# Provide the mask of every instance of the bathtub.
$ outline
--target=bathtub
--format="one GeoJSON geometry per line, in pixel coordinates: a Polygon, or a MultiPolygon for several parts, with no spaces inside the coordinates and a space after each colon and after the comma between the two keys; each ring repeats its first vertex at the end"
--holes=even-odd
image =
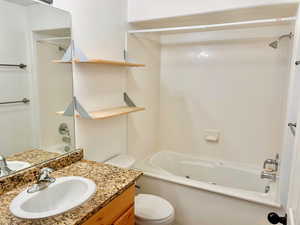
{"type": "Polygon", "coordinates": [[[177,208],[177,213],[176,220],[178,225],[197,225],[201,224],[205,225],[210,224],[215,225],[219,224],[226,225],[267,225],[266,216],[269,211],[280,211],[280,206],[277,195],[277,183],[261,179],[260,176],[261,169],[250,165],[216,160],[204,159],[184,154],[167,151],[161,151],[142,161],[136,163],[135,168],[143,170],[145,176],[140,180],[139,184],[142,188],[142,192],[150,193],[160,195],[166,198],[174,204],[177,208]],[[222,213],[222,219],[212,216],[218,212],[222,213]],[[186,202],[184,207],[181,206],[182,202],[186,202]],[[225,217],[223,212],[227,212],[225,217]],[[197,209],[202,210],[199,213],[197,209]],[[191,211],[194,211],[190,217],[191,211]]]}

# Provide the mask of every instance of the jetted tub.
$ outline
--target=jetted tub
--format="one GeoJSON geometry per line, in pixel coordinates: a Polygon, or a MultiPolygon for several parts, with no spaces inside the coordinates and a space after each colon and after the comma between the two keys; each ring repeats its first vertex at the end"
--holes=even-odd
{"type": "Polygon", "coordinates": [[[141,186],[141,192],[159,195],[169,200],[173,205],[177,206],[176,211],[176,225],[222,224],[225,225],[266,225],[270,223],[266,220],[268,212],[275,211],[280,212],[280,205],[277,194],[277,182],[273,182],[260,178],[261,168],[245,164],[215,160],[205,159],[185,154],[167,151],[161,151],[142,161],[136,162],[135,167],[143,171],[144,175],[137,184],[141,186]],[[223,217],[218,217],[218,212],[223,217]]]}

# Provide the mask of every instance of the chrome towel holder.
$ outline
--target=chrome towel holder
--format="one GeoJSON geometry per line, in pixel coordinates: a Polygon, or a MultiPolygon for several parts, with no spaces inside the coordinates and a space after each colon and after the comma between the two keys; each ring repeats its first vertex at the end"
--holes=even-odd
{"type": "Polygon", "coordinates": [[[19,67],[20,69],[24,69],[28,66],[22,63],[19,64],[0,64],[0,67],[19,67]]]}
{"type": "Polygon", "coordinates": [[[24,99],[18,101],[14,101],[0,102],[0,105],[8,104],[12,104],[21,103],[27,104],[31,101],[30,100],[26,98],[22,98],[24,99]]]}

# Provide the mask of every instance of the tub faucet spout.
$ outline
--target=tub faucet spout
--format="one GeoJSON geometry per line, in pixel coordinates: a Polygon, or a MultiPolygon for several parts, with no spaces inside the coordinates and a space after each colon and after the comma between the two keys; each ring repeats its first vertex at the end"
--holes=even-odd
{"type": "Polygon", "coordinates": [[[267,171],[262,171],[261,174],[261,179],[268,179],[272,181],[272,182],[276,182],[276,173],[267,171]]]}

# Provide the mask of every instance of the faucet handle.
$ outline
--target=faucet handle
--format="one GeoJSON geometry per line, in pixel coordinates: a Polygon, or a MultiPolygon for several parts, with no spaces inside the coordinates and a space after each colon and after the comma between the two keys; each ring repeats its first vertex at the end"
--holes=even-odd
{"type": "Polygon", "coordinates": [[[48,175],[50,175],[50,173],[54,172],[54,169],[50,168],[44,168],[40,170],[40,172],[39,176],[38,181],[48,181],[52,183],[55,181],[55,178],[52,178],[48,175]]]}
{"type": "Polygon", "coordinates": [[[40,171],[41,174],[46,174],[44,173],[49,174],[55,171],[53,170],[55,169],[49,168],[45,167],[47,168],[42,168],[40,171]]]}

